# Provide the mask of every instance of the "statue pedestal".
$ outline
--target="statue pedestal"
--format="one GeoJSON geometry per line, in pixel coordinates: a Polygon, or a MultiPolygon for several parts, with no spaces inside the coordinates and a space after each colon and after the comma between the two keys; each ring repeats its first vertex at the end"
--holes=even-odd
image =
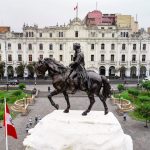
{"type": "Polygon", "coordinates": [[[81,111],[71,110],[70,113],[66,114],[61,110],[59,110],[51,113],[44,117],[33,129],[29,130],[30,135],[26,137],[23,143],[26,148],[26,150],[133,150],[133,146],[131,137],[125,134],[124,133],[118,121],[114,115],[112,114],[114,113],[109,112],[108,115],[104,115],[104,112],[100,111],[91,111],[87,116],[83,116],[81,115],[83,111],[81,111]]]}

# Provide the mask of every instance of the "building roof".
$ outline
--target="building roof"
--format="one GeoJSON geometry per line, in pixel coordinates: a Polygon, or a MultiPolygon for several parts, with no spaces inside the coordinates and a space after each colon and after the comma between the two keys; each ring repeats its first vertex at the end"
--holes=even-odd
{"type": "Polygon", "coordinates": [[[0,26],[0,33],[3,33],[10,32],[10,27],[6,26],[0,26]]]}

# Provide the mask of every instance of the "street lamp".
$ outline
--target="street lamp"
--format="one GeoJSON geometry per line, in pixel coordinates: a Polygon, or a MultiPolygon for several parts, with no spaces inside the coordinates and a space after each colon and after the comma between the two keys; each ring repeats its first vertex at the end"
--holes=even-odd
{"type": "Polygon", "coordinates": [[[7,39],[5,35],[5,51],[6,63],[6,78],[7,84],[6,82],[7,88],[7,92],[8,90],[8,70],[7,66],[8,68],[7,63],[7,44],[6,39],[7,39]]]}
{"type": "Polygon", "coordinates": [[[36,80],[37,76],[35,72],[34,74],[35,82],[35,87],[36,85],[36,80]]]}
{"type": "Polygon", "coordinates": [[[143,38],[141,35],[139,38],[140,44],[139,52],[139,56],[138,60],[139,58],[138,65],[138,81],[137,86],[139,86],[140,74],[140,57],[141,49],[141,45],[143,38]]]}

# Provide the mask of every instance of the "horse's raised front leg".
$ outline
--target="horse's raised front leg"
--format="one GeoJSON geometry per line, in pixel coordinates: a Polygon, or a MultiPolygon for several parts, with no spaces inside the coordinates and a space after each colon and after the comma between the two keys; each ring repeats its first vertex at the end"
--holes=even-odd
{"type": "Polygon", "coordinates": [[[106,98],[103,96],[99,94],[97,95],[102,102],[105,110],[105,114],[104,112],[105,115],[108,114],[108,108],[106,102],[106,98]]]}
{"type": "Polygon", "coordinates": [[[58,110],[59,109],[59,105],[58,104],[54,104],[56,103],[52,100],[52,96],[56,95],[60,93],[60,91],[56,90],[52,91],[48,96],[48,98],[52,106],[53,106],[58,110]]]}
{"type": "Polygon", "coordinates": [[[87,110],[82,113],[83,116],[88,115],[86,114],[90,112],[92,107],[95,102],[95,99],[93,94],[89,94],[88,97],[90,101],[90,104],[87,110]]]}
{"type": "Polygon", "coordinates": [[[70,104],[69,99],[67,92],[63,92],[65,99],[67,103],[67,107],[64,111],[64,113],[68,113],[70,108],[70,104]]]}

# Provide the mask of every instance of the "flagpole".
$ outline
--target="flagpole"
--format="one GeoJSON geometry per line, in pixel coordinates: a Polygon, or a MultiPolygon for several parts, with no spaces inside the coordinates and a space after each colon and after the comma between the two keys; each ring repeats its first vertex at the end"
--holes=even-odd
{"type": "Polygon", "coordinates": [[[6,142],[6,150],[8,150],[8,142],[7,129],[7,123],[6,118],[7,120],[6,113],[6,98],[4,98],[5,106],[5,123],[4,121],[5,125],[5,130],[6,142]]]}
{"type": "Polygon", "coordinates": [[[78,2],[77,5],[76,14],[76,18],[78,18],[78,2]]]}

